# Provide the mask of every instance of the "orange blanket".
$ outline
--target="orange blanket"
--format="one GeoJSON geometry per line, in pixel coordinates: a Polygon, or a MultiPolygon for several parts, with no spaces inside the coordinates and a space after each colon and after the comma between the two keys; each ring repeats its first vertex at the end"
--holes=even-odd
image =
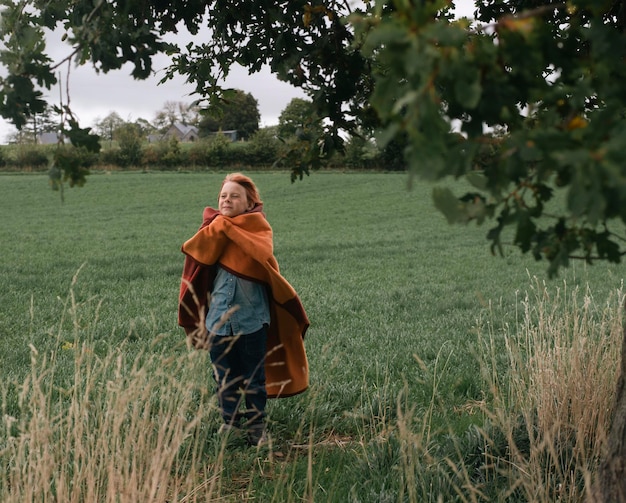
{"type": "Polygon", "coordinates": [[[263,213],[260,205],[251,211],[231,218],[221,215],[212,208],[205,208],[203,224],[198,232],[181,247],[186,255],[179,300],[179,325],[183,327],[188,335],[204,331],[204,319],[217,263],[230,272],[243,278],[261,283],[266,286],[269,295],[271,320],[268,335],[266,365],[266,386],[269,397],[286,397],[305,391],[308,386],[308,363],[304,346],[304,336],[310,323],[296,291],[280,273],[278,264],[273,254],[273,239],[272,230],[263,213]]]}

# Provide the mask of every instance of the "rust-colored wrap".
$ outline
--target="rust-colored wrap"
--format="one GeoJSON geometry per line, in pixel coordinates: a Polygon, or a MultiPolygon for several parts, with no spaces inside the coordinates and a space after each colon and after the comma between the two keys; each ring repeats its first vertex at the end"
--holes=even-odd
{"type": "Polygon", "coordinates": [[[263,213],[261,204],[252,210],[232,218],[220,214],[214,208],[204,208],[203,224],[195,235],[183,244],[182,251],[186,254],[179,298],[178,323],[193,340],[198,340],[205,333],[204,322],[217,263],[218,265],[240,277],[263,284],[267,288],[270,305],[271,322],[268,331],[267,354],[265,366],[268,398],[285,397],[300,393],[307,389],[309,380],[308,363],[304,346],[304,337],[310,322],[295,290],[280,273],[278,264],[273,254],[273,239],[272,230],[263,213]]]}

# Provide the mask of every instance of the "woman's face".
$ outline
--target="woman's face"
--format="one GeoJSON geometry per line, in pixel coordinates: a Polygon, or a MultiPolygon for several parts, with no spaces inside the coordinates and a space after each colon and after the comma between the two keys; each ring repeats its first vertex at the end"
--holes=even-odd
{"type": "Polygon", "coordinates": [[[248,202],[247,194],[244,188],[239,183],[228,181],[223,184],[219,197],[218,208],[220,213],[225,216],[232,217],[239,215],[251,209],[252,209],[252,204],[248,202]]]}

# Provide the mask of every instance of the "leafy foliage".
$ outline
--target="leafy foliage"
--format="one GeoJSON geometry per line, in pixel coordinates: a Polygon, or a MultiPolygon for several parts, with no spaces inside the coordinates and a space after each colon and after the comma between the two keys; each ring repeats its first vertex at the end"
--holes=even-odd
{"type": "Polygon", "coordinates": [[[64,200],[64,183],[68,182],[70,187],[84,185],[86,176],[89,172],[89,168],[93,165],[97,157],[94,152],[85,147],[73,147],[68,145],[58,144],[53,156],[53,161],[49,171],[49,183],[53,190],[59,190],[61,195],[61,199],[64,200]]]}
{"type": "Polygon", "coordinates": [[[249,93],[237,89],[233,89],[224,92],[224,94],[220,100],[213,100],[209,108],[202,112],[204,116],[200,121],[199,126],[201,134],[205,135],[219,131],[233,130],[237,130],[241,138],[247,139],[256,132],[259,128],[260,115],[257,100],[249,93]]]}
{"type": "Polygon", "coordinates": [[[285,138],[292,136],[302,135],[312,131],[313,136],[318,137],[322,134],[321,126],[318,119],[315,114],[314,104],[310,100],[306,100],[301,98],[293,98],[281,113],[279,117],[279,122],[277,131],[279,136],[285,138]]]}
{"type": "Polygon", "coordinates": [[[501,2],[486,0],[478,2],[476,25],[471,26],[467,19],[452,20],[441,12],[445,2],[393,3],[394,9],[377,8],[376,15],[354,17],[365,55],[381,64],[373,73],[375,81],[371,101],[384,125],[380,138],[386,142],[404,133],[408,139],[406,158],[412,170],[431,179],[467,176],[477,190],[458,198],[445,188],[434,193],[436,204],[452,222],[496,220],[496,225],[487,234],[494,251],[501,251],[506,228],[513,227],[513,244],[539,259],[544,257],[550,262],[548,273],[554,274],[574,256],[591,263],[597,259],[619,262],[624,252],[618,232],[626,220],[626,170],[620,154],[624,140],[626,89],[616,83],[624,80],[626,68],[621,63],[626,51],[622,2],[598,2],[579,0],[566,3],[525,1],[501,2]],[[567,189],[565,204],[553,213],[545,211],[557,188],[567,189]],[[493,145],[491,155],[485,157],[484,145],[493,145]]]}
{"type": "MultiPolygon", "coordinates": [[[[410,170],[429,179],[468,177],[477,189],[459,198],[445,189],[434,193],[437,204],[452,222],[496,220],[487,235],[494,253],[502,249],[512,228],[512,244],[540,259],[548,259],[550,275],[572,259],[621,261],[624,239],[617,233],[626,218],[626,176],[621,149],[626,140],[624,112],[626,101],[625,72],[626,39],[624,1],[572,0],[564,4],[550,0],[476,1],[476,22],[453,19],[448,0],[349,3],[332,0],[300,0],[278,3],[267,0],[238,0],[138,2],[3,0],[0,61],[9,71],[0,81],[0,113],[19,126],[45,106],[40,89],[55,85],[58,62],[52,62],[46,50],[44,31],[60,30],[72,49],[69,59],[108,72],[130,62],[135,78],[145,78],[152,71],[152,57],[158,53],[171,55],[173,63],[163,80],[182,73],[214,110],[230,96],[218,85],[236,62],[254,73],[267,64],[278,77],[306,91],[313,105],[311,113],[325,126],[319,137],[296,143],[285,159],[292,164],[292,179],[303,176],[345,145],[340,131],[379,131],[379,143],[403,152],[410,170]],[[164,39],[183,25],[193,34],[207,28],[213,36],[181,47],[164,39]],[[556,211],[545,212],[557,188],[567,192],[564,204],[556,211]]],[[[65,121],[71,141],[96,147],[89,133],[71,120],[65,121]]]]}

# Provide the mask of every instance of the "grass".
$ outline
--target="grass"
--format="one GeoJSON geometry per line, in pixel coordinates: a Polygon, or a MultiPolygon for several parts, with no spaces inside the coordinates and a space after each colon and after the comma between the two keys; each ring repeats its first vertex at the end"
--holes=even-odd
{"type": "Polygon", "coordinates": [[[317,173],[292,185],[286,173],[253,173],[275,233],[275,252],[283,272],[299,293],[312,322],[306,341],[311,370],[311,387],[304,395],[269,402],[271,447],[264,451],[220,443],[214,436],[219,425],[207,355],[187,348],[176,322],[176,303],[182,264],[181,243],[197,230],[203,206],[214,203],[223,173],[119,173],[92,175],[84,188],[65,191],[65,204],[48,188],[45,175],[2,175],[0,209],[5,221],[0,229],[0,357],[3,424],[0,428],[1,500],[6,501],[414,501],[551,501],[556,493],[564,501],[581,501],[601,451],[612,396],[621,331],[621,269],[603,263],[590,268],[575,264],[556,281],[543,283],[547,265],[511,250],[503,259],[489,256],[485,227],[449,227],[433,207],[429,185],[419,185],[407,192],[404,174],[317,173]],[[584,392],[573,383],[589,384],[584,392]]]}

